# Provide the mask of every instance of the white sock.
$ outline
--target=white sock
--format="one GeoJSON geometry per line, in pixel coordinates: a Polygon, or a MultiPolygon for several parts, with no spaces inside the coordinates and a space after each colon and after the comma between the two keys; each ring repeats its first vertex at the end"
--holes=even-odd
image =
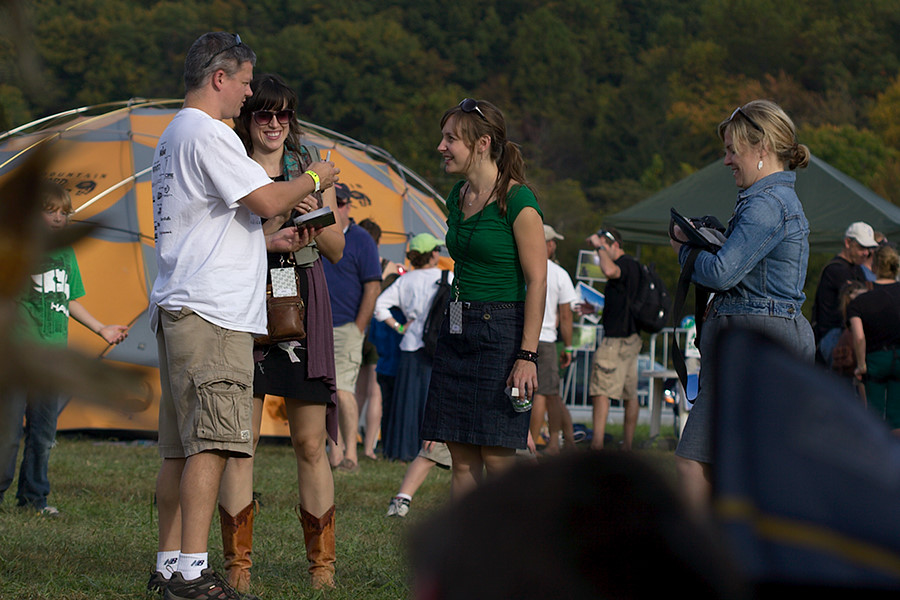
{"type": "Polygon", "coordinates": [[[177,551],[167,551],[157,552],[156,566],[156,570],[162,574],[164,578],[169,579],[172,573],[176,570],[180,551],[176,550],[177,551]]]}
{"type": "Polygon", "coordinates": [[[202,571],[208,567],[208,552],[191,554],[179,553],[177,571],[181,573],[183,578],[187,581],[199,578],[202,571]]]}
{"type": "Polygon", "coordinates": [[[409,495],[404,493],[398,493],[394,496],[396,497],[404,499],[411,501],[412,498],[413,497],[409,495]]]}

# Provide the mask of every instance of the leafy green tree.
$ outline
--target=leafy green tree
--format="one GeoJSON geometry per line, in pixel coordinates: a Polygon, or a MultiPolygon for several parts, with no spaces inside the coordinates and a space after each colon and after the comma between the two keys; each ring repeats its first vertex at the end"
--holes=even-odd
{"type": "Polygon", "coordinates": [[[896,149],[900,150],[900,77],[896,77],[888,88],[878,94],[869,114],[869,120],[874,132],[878,135],[889,145],[896,149]]]}
{"type": "Polygon", "coordinates": [[[887,160],[898,155],[897,151],[893,151],[885,145],[883,141],[871,131],[858,129],[850,125],[838,126],[825,125],[817,128],[801,130],[800,137],[809,148],[812,153],[839,170],[867,185],[873,176],[887,160]]]}

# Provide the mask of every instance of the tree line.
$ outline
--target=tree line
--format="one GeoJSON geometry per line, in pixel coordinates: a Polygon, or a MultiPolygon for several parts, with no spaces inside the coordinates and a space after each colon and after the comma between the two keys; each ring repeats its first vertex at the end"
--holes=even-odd
{"type": "Polygon", "coordinates": [[[325,2],[318,0],[40,0],[4,0],[0,5],[4,34],[0,42],[0,131],[73,107],[132,98],[181,97],[183,57],[195,37],[208,30],[236,31],[258,53],[257,73],[278,72],[300,93],[300,117],[383,148],[445,192],[453,184],[441,171],[437,147],[441,113],[465,96],[489,99],[506,112],[510,138],[521,145],[547,220],[567,236],[560,248],[568,268],[583,238],[609,215],[705,166],[722,154],[714,127],[737,106],[760,96],[778,101],[798,123],[800,138],[818,156],[894,202],[900,203],[900,8],[896,0],[681,0],[455,0],[364,0],[325,2]]]}

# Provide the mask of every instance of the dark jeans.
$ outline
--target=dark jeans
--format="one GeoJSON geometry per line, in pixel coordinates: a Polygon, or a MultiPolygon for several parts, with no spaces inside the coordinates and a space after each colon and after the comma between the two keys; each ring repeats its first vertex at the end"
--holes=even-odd
{"type": "Polygon", "coordinates": [[[24,434],[24,451],[19,476],[16,498],[20,506],[30,506],[39,510],[47,506],[47,499],[50,489],[48,474],[49,454],[55,439],[60,400],[57,394],[41,394],[18,391],[7,391],[0,402],[0,502],[14,477],[19,444],[24,434]]]}

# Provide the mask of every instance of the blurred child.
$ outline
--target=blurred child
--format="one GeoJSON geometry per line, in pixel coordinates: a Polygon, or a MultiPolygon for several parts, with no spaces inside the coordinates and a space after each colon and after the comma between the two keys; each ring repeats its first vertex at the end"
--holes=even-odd
{"type": "MultiPolygon", "coordinates": [[[[19,444],[24,434],[24,449],[16,495],[19,506],[26,507],[48,516],[56,516],[60,511],[46,503],[50,488],[48,477],[49,452],[54,442],[60,403],[59,394],[3,388],[0,406],[0,502],[11,483],[14,475],[19,444]]],[[[122,325],[105,325],[95,318],[77,299],[85,294],[75,254],[70,245],[50,251],[42,262],[41,271],[32,275],[30,285],[18,300],[20,315],[19,336],[41,344],[65,346],[68,340],[68,320],[70,316],[103,338],[108,344],[117,344],[127,337],[127,327],[122,325]]],[[[65,188],[50,182],[44,182],[39,192],[43,202],[42,219],[50,231],[58,231],[66,226],[72,210],[71,198],[65,188]]]]}

